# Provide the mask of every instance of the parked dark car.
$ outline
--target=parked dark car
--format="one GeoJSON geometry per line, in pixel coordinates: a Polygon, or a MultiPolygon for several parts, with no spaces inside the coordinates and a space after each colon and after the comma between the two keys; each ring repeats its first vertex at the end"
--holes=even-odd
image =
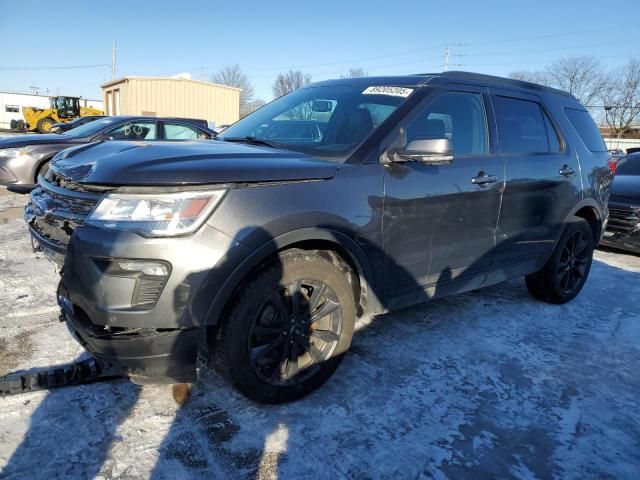
{"type": "Polygon", "coordinates": [[[113,116],[102,118],[60,134],[19,135],[0,139],[0,185],[8,186],[12,191],[27,192],[36,184],[39,175],[46,172],[49,162],[53,156],[62,150],[73,146],[107,140],[142,140],[146,141],[169,140],[209,139],[215,137],[215,133],[206,127],[206,122],[199,120],[135,116],[113,116]]]}
{"type": "Polygon", "coordinates": [[[640,153],[633,153],[618,160],[616,172],[611,191],[609,202],[610,216],[602,244],[608,246],[626,250],[636,253],[640,253],[640,153]]]}
{"type": "Polygon", "coordinates": [[[310,84],[273,102],[226,129],[215,142],[103,142],[64,151],[53,160],[51,170],[32,193],[24,214],[35,244],[62,265],[58,296],[66,324],[82,345],[96,357],[123,370],[135,383],[193,381],[199,365],[212,364],[238,389],[258,402],[291,401],[317,388],[333,374],[350,345],[357,317],[367,316],[524,276],[530,293],[538,299],[557,304],[568,302],[580,292],[589,274],[593,250],[602,237],[611,180],[609,154],[595,124],[583,106],[570,94],[529,83],[474,74],[453,73],[349,79],[310,84]],[[259,135],[293,119],[323,124],[277,141],[259,135]]]}
{"type": "Polygon", "coordinates": [[[79,117],[69,122],[64,122],[54,123],[51,128],[50,133],[62,133],[85,124],[90,123],[98,119],[105,118],[105,115],[91,115],[89,116],[79,117]]]}

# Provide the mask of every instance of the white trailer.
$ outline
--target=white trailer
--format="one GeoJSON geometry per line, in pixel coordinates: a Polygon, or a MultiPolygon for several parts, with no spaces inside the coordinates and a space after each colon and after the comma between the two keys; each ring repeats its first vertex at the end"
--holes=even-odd
{"type": "MultiPolygon", "coordinates": [[[[49,108],[51,95],[44,95],[25,93],[4,91],[0,91],[0,129],[11,129],[11,120],[24,120],[22,109],[24,107],[49,108]]],[[[80,106],[96,108],[103,111],[103,102],[100,100],[81,99],[80,100],[80,106]]]]}

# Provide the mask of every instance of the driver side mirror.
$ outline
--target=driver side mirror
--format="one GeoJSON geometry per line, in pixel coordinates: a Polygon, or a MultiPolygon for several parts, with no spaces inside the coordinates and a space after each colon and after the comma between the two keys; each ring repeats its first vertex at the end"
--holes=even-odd
{"type": "Polygon", "coordinates": [[[430,165],[449,165],[453,160],[453,142],[447,138],[432,138],[428,139],[416,139],[412,140],[403,148],[394,151],[391,155],[391,159],[396,162],[418,161],[430,165]]]}

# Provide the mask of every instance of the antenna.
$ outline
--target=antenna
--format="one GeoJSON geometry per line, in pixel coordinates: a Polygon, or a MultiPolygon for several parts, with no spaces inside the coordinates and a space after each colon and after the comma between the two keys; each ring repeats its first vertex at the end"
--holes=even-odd
{"type": "Polygon", "coordinates": [[[445,51],[444,62],[443,71],[446,72],[448,71],[449,61],[450,49],[449,45],[447,45],[445,51]]]}
{"type": "Polygon", "coordinates": [[[112,63],[111,67],[112,77],[112,81],[115,80],[116,66],[116,42],[114,39],[112,49],[112,63]]]}

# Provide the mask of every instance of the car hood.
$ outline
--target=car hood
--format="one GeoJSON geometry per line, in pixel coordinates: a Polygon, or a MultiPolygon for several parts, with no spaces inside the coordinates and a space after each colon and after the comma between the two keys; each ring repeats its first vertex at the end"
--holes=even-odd
{"type": "Polygon", "coordinates": [[[640,203],[640,176],[628,175],[615,175],[611,191],[611,197],[623,197],[632,199],[636,199],[640,203]]]}
{"type": "Polygon", "coordinates": [[[52,171],[70,180],[81,183],[104,185],[175,185],[324,179],[332,177],[339,167],[339,163],[313,158],[300,153],[285,150],[212,140],[181,142],[132,142],[108,141],[85,145],[63,151],[52,163],[52,171]]]}
{"type": "Polygon", "coordinates": [[[70,142],[74,140],[70,137],[57,134],[35,134],[31,135],[17,135],[9,137],[0,138],[0,149],[5,148],[9,148],[22,147],[32,145],[55,144],[70,142]]]}

